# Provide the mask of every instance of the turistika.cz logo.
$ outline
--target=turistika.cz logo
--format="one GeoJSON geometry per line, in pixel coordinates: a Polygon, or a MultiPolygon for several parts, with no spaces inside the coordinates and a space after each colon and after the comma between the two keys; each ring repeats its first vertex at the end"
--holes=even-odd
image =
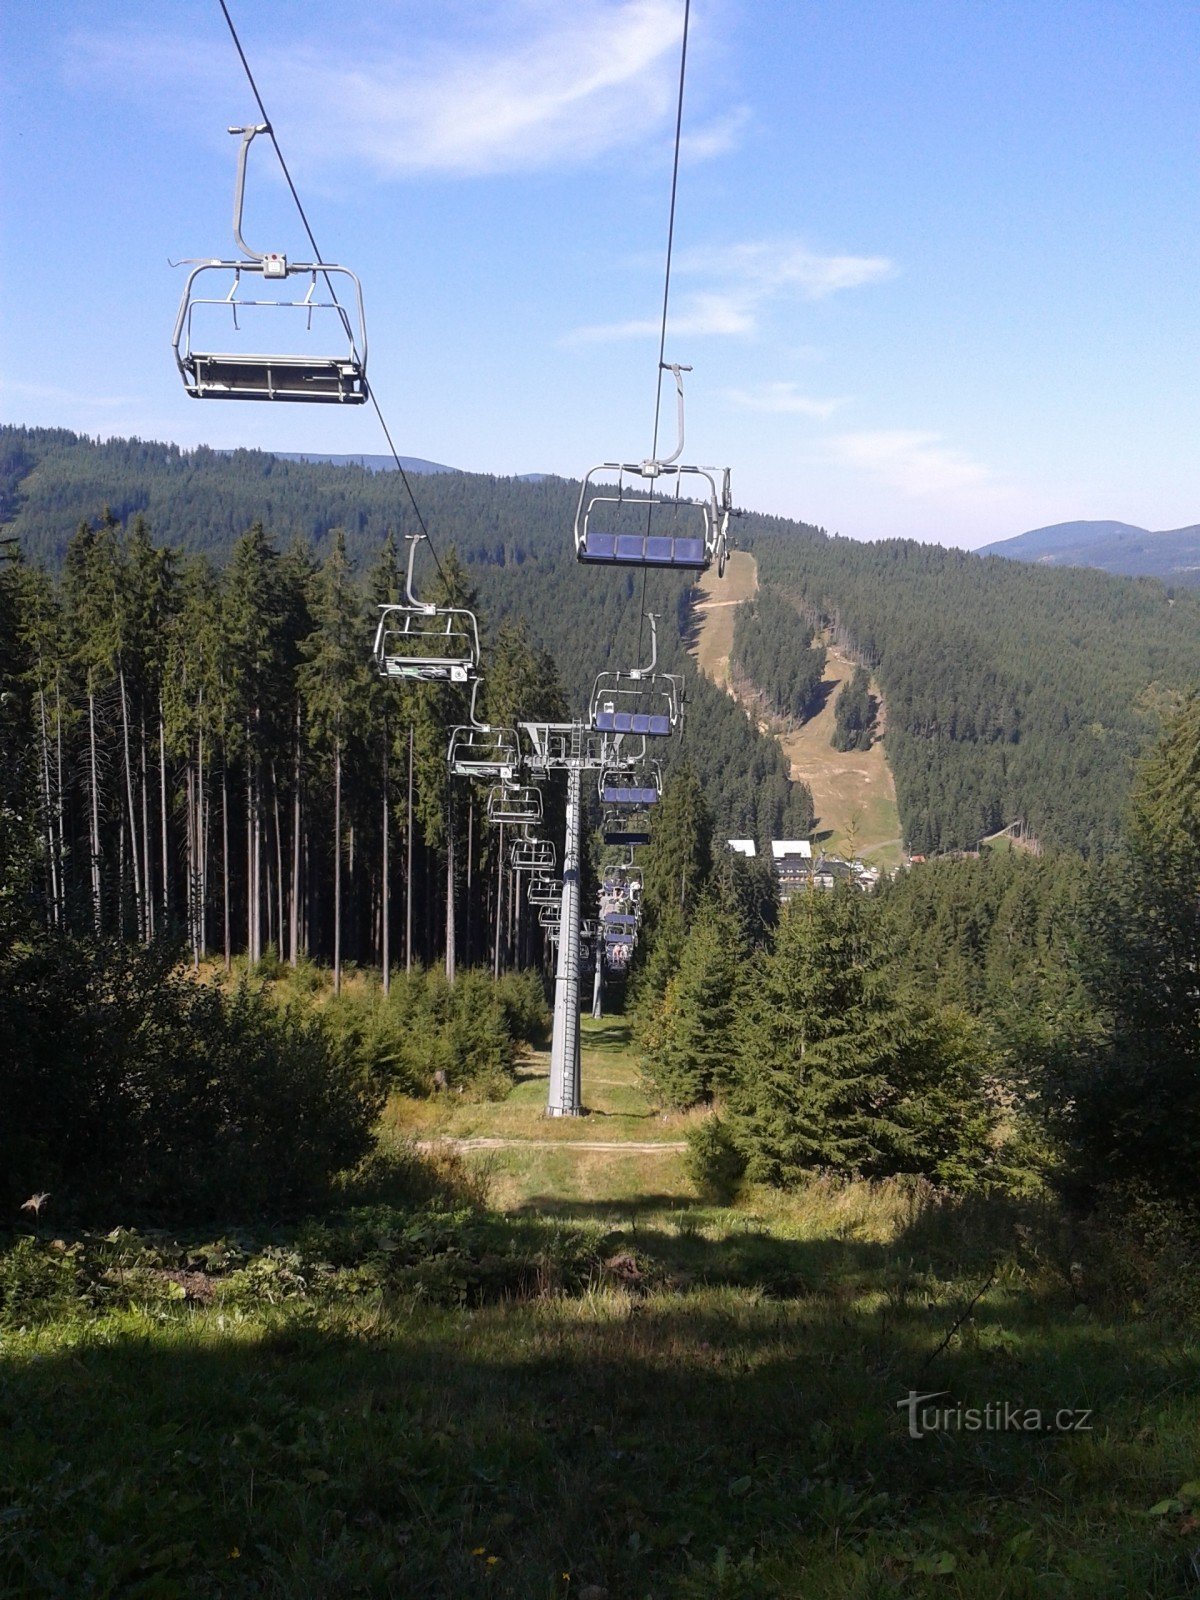
{"type": "Polygon", "coordinates": [[[930,1403],[948,1398],[949,1391],[918,1392],[910,1390],[907,1397],[896,1402],[898,1409],[907,1410],[909,1436],[915,1439],[930,1433],[994,1432],[1053,1433],[1092,1431],[1092,1409],[1058,1408],[1051,1412],[1010,1401],[991,1401],[978,1408],[960,1404],[938,1405],[930,1403]]]}

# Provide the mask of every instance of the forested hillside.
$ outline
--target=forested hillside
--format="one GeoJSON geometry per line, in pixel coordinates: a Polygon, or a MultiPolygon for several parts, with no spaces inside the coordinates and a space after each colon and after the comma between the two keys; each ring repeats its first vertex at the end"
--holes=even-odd
{"type": "Polygon", "coordinates": [[[1200,595],[1170,591],[1154,580],[1116,578],[1092,570],[1051,570],[902,540],[863,544],[751,517],[741,527],[759,562],[760,578],[787,591],[803,610],[799,633],[817,616],[833,629],[834,637],[873,669],[886,697],[888,750],[908,847],[926,853],[971,847],[990,832],[1021,817],[1042,840],[1092,851],[1111,838],[1128,791],[1132,763],[1155,734],[1168,693],[1200,682],[1200,595]]]}
{"type": "MultiPolygon", "coordinates": [[[[802,657],[813,621],[827,622],[841,646],[873,667],[888,704],[888,745],[908,847],[926,853],[973,846],[981,836],[1020,817],[1044,840],[1093,849],[1110,836],[1128,788],[1132,760],[1155,734],[1165,693],[1200,681],[1200,597],[1146,580],[1121,580],[1093,571],[1052,570],[901,541],[864,545],[781,519],[748,515],[733,523],[737,541],[754,549],[763,582],[787,593],[803,607],[793,648],[802,657]]],[[[525,480],[445,473],[422,478],[415,490],[437,548],[455,546],[477,593],[488,640],[505,620],[524,619],[534,644],[554,655],[570,705],[581,709],[599,669],[636,662],[643,607],[662,612],[660,660],[688,674],[689,713],[682,746],[673,740],[664,756],[692,755],[722,831],[756,838],[807,831],[812,805],[802,785],[789,784],[786,761],[724,694],[693,674],[683,644],[690,627],[688,586],[681,577],[625,571],[580,570],[570,539],[577,489],[565,479],[525,480]]],[[[327,556],[332,529],[344,529],[348,560],[361,574],[375,561],[388,530],[400,535],[416,526],[399,476],[244,451],[228,454],[120,439],[100,444],[60,430],[0,429],[0,505],[29,557],[56,567],[80,518],[97,520],[106,505],[119,522],[143,513],[154,541],[222,561],[256,520],[279,549],[297,537],[327,556]]]]}

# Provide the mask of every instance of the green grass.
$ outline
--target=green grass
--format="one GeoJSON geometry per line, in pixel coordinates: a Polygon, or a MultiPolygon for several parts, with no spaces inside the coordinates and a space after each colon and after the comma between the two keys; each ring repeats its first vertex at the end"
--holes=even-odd
{"type": "MultiPolygon", "coordinates": [[[[862,1600],[882,1596],[1178,1598],[1196,1592],[1190,1553],[1200,1544],[1199,1349],[1195,1337],[1123,1309],[1108,1285],[1070,1272],[1078,1247],[1048,1205],[945,1201],[920,1184],[814,1184],[792,1196],[754,1190],[730,1210],[701,1204],[684,1179],[678,1153],[587,1152],[579,1134],[641,1142],[657,1116],[638,1096],[627,1038],[611,1021],[585,1034],[584,1094],[597,1113],[567,1124],[540,1120],[536,1076],[499,1106],[443,1106],[428,1124],[450,1139],[482,1126],[521,1142],[467,1157],[490,1172],[496,1213],[427,1225],[448,1272],[398,1271],[383,1212],[355,1214],[362,1266],[310,1262],[281,1288],[199,1305],[160,1294],[121,1310],[78,1307],[53,1321],[0,1331],[0,1595],[497,1597],[558,1600],[600,1585],[612,1600],[862,1600]],[[1092,1408],[1089,1433],[945,1432],[911,1440],[897,1403],[910,1389],[950,1391],[948,1403],[1092,1408]],[[472,1264],[503,1293],[455,1303],[455,1282],[475,1282],[472,1264]]],[[[349,1236],[332,1229],[317,1241],[335,1256],[349,1236]]]]}

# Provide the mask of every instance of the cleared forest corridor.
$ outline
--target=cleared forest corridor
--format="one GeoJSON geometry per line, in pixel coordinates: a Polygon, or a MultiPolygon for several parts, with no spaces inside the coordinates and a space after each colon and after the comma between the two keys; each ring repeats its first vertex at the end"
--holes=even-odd
{"type": "MultiPolygon", "coordinates": [[[[791,764],[792,776],[810,785],[817,817],[814,844],[837,853],[851,854],[886,869],[903,861],[902,835],[893,777],[881,742],[877,740],[869,751],[839,752],[831,746],[837,696],[855,668],[832,644],[828,648],[822,709],[800,729],[777,737],[791,764]]],[[[698,636],[694,654],[701,672],[738,699],[729,669],[736,607],[758,591],[755,557],[741,550],[730,554],[723,580],[711,570],[698,581],[698,636]]]]}

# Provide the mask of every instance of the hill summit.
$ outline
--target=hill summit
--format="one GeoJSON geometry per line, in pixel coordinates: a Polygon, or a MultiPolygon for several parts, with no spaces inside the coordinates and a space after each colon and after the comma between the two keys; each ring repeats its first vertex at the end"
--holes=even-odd
{"type": "Polygon", "coordinates": [[[1156,577],[1164,581],[1200,586],[1200,524],[1158,532],[1117,521],[1100,520],[1067,522],[1039,528],[1005,540],[994,542],[975,552],[981,556],[993,555],[1046,565],[1095,567],[1116,575],[1156,577]]]}

